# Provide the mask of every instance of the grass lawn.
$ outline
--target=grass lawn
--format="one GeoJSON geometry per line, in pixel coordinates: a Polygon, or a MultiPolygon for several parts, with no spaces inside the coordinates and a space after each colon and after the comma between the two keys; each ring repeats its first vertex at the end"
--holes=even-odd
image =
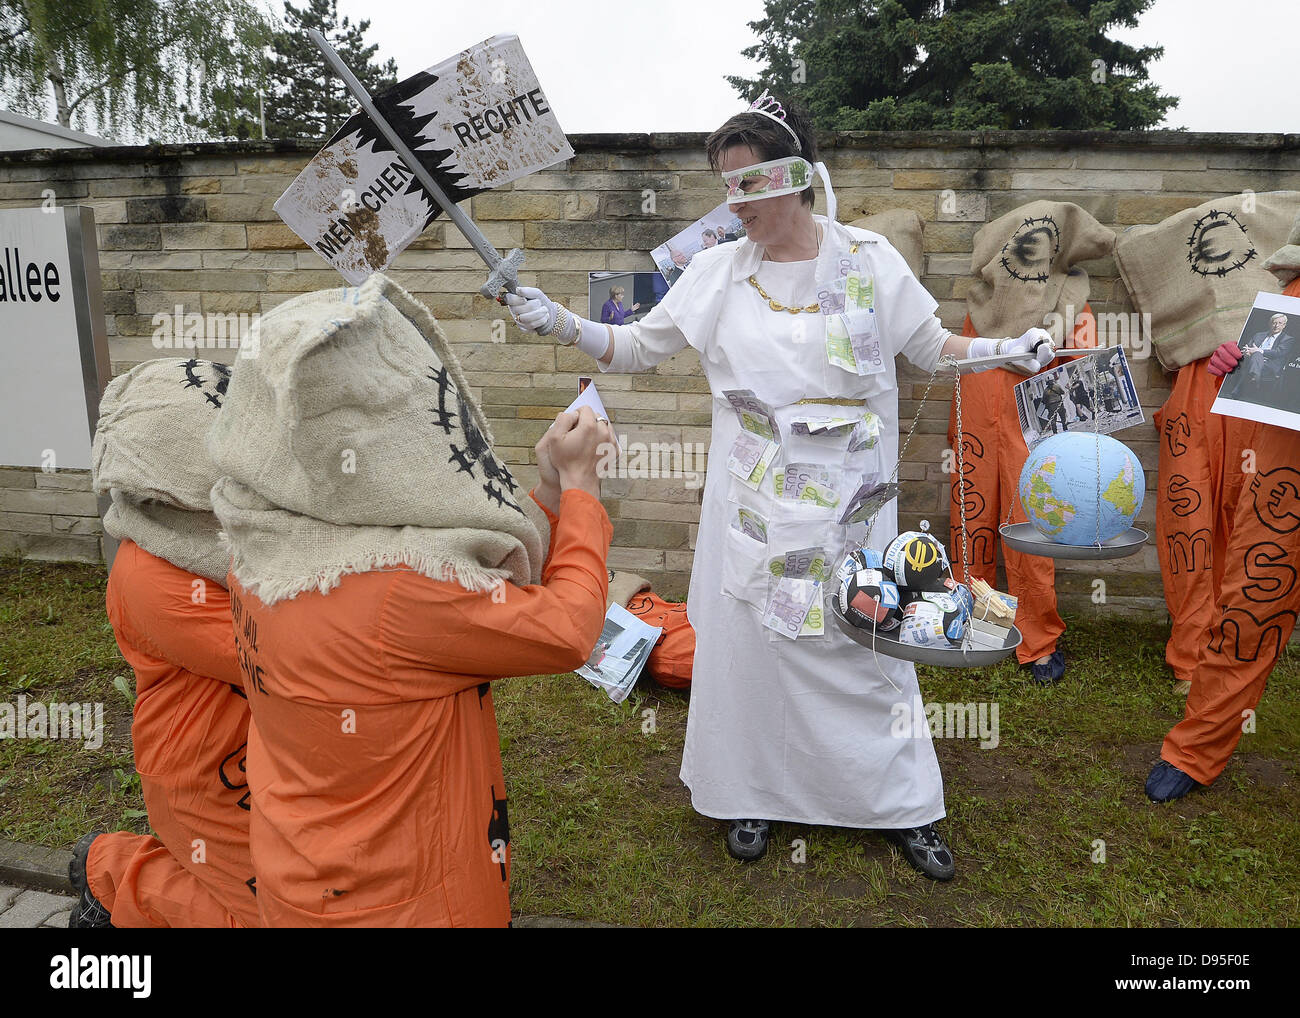
{"type": "MultiPolygon", "coordinates": [[[[1086,614],[1072,619],[1064,644],[1071,670],[1062,687],[1039,690],[1011,663],[980,672],[922,669],[921,687],[927,702],[997,702],[1001,744],[982,751],[974,740],[938,739],[949,818],[942,824],[959,863],[956,881],[940,886],[913,872],[873,833],[777,824],[767,858],[745,866],[726,855],[723,825],[696,815],[677,776],[685,730],[687,698],[643,684],[626,704],[615,705],[575,675],[544,676],[499,682],[495,691],[509,793],[513,852],[512,903],[517,914],[562,916],[634,925],[1054,925],[1209,926],[1300,925],[1300,664],[1292,651],[1274,672],[1256,724],[1213,789],[1164,807],[1148,803],[1141,788],[1163,736],[1183,711],[1163,661],[1164,627],[1086,614]],[[1105,862],[1093,862],[1096,840],[1105,842],[1105,862]],[[797,839],[804,845],[802,862],[790,847],[797,839]]],[[[0,560],[0,699],[102,701],[107,732],[100,752],[56,740],[0,741],[0,838],[64,847],[95,826],[147,831],[129,740],[131,672],[119,656],[103,610],[103,571],[95,567],[0,560]]]]}

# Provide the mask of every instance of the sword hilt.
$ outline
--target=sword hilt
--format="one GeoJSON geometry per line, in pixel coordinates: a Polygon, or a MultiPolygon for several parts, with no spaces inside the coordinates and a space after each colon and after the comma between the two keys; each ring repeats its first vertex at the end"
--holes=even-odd
{"type": "Polygon", "coordinates": [[[516,247],[499,261],[492,270],[487,280],[480,289],[480,293],[491,299],[500,301],[502,291],[516,292],[518,284],[518,270],[525,260],[525,253],[516,247]]]}

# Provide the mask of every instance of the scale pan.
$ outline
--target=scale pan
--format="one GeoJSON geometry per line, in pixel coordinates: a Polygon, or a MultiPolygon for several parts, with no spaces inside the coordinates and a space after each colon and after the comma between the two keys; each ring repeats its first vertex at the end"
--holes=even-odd
{"type": "Polygon", "coordinates": [[[1003,647],[998,649],[950,647],[924,647],[901,643],[891,634],[875,633],[852,626],[841,614],[837,591],[831,598],[831,614],[839,628],[853,641],[884,656],[920,664],[950,668],[973,668],[990,666],[1013,654],[1022,641],[1021,633],[1013,626],[1003,647]]]}
{"type": "Polygon", "coordinates": [[[1099,545],[1078,546],[1056,543],[1044,537],[1029,523],[1003,524],[998,530],[1007,547],[1020,553],[1042,557],[1077,560],[1100,560],[1126,557],[1140,552],[1149,537],[1144,530],[1135,527],[1099,545]]]}

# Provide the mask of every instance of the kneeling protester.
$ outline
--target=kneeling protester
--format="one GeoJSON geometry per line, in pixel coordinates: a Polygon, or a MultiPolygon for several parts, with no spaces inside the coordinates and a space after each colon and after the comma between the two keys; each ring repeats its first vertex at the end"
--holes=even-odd
{"type": "Polygon", "coordinates": [[[254,724],[250,732],[251,841],[262,921],[269,926],[497,926],[508,924],[509,833],[507,803],[490,683],[503,676],[568,671],[583,663],[601,631],[607,587],[606,556],[613,529],[599,501],[586,490],[564,490],[556,516],[525,495],[492,448],[491,432],[441,329],[426,307],[378,273],[359,287],[300,295],[263,316],[258,356],[241,363],[208,448],[226,476],[213,489],[213,505],[230,543],[232,609],[254,724]]]}

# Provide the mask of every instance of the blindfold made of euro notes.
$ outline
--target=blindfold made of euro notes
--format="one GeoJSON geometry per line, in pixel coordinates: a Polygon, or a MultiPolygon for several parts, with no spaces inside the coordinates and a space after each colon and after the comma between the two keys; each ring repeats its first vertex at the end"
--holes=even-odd
{"type": "MultiPolygon", "coordinates": [[[[790,156],[743,167],[721,174],[726,192],[726,201],[730,203],[747,202],[800,192],[811,187],[814,173],[821,177],[830,204],[833,194],[828,173],[823,163],[812,164],[798,156],[790,156]]],[[[834,219],[835,211],[829,211],[829,218],[834,219]]]]}

